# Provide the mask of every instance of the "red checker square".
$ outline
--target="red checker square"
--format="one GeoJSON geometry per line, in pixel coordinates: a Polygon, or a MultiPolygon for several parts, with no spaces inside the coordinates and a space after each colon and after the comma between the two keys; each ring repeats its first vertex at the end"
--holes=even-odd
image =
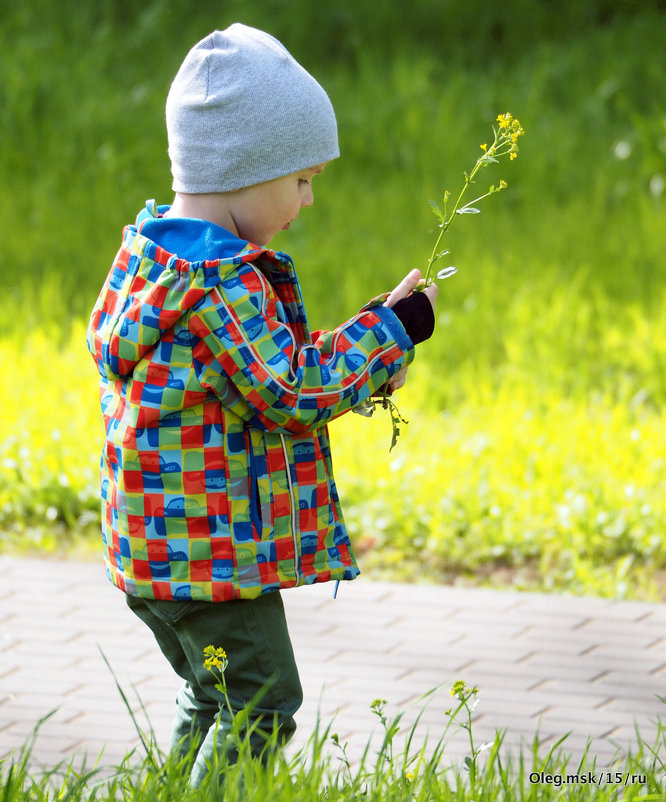
{"type": "Polygon", "coordinates": [[[300,529],[307,532],[316,531],[318,523],[317,509],[306,509],[300,511],[299,516],[300,529]]]}
{"type": "Polygon", "coordinates": [[[159,494],[144,494],[144,512],[146,516],[154,516],[161,517],[164,515],[165,505],[164,495],[159,494]]]}
{"type": "Polygon", "coordinates": [[[252,406],[256,408],[258,412],[262,412],[269,408],[270,404],[262,398],[258,392],[253,390],[253,391],[248,392],[247,397],[252,406]]]}
{"type": "Polygon", "coordinates": [[[277,493],[273,499],[273,505],[274,516],[277,518],[291,515],[291,502],[290,495],[287,491],[282,493],[277,493]]]}
{"type": "Polygon", "coordinates": [[[136,424],[137,428],[147,428],[159,425],[160,415],[160,405],[151,401],[155,406],[149,406],[147,401],[144,403],[142,394],[144,386],[142,383],[133,383],[131,393],[131,399],[132,403],[138,406],[136,424]]]}
{"type": "Polygon", "coordinates": [[[156,473],[160,472],[160,456],[158,452],[150,450],[152,451],[141,451],[138,455],[139,462],[142,470],[156,473]]]}
{"type": "Polygon", "coordinates": [[[206,397],[206,393],[201,391],[184,390],[183,399],[183,407],[187,408],[192,407],[201,403],[206,397]]]}
{"type": "MultiPolygon", "coordinates": [[[[147,280],[143,277],[138,274],[133,277],[132,283],[132,289],[134,293],[138,293],[140,291],[144,289],[147,284],[147,280]]],[[[134,304],[131,308],[135,315],[140,311],[140,304],[134,304]]]]}
{"type": "Polygon", "coordinates": [[[285,560],[293,561],[294,553],[294,548],[293,539],[290,537],[284,537],[275,540],[276,557],[278,562],[285,560]]]}
{"type": "Polygon", "coordinates": [[[147,547],[148,559],[151,561],[164,561],[168,560],[168,549],[166,539],[162,540],[147,540],[147,547]]]}
{"type": "Polygon", "coordinates": [[[197,471],[184,471],[182,474],[183,487],[185,495],[194,495],[205,494],[206,490],[206,480],[205,471],[201,470],[197,471]]]}
{"type": "Polygon", "coordinates": [[[207,508],[208,515],[219,516],[228,516],[229,512],[228,500],[225,493],[215,493],[211,492],[207,494],[207,508]]]}
{"type": "Polygon", "coordinates": [[[336,340],[336,352],[344,353],[352,348],[355,345],[349,339],[344,336],[339,336],[336,340]]]}
{"type": "Polygon", "coordinates": [[[124,473],[125,491],[131,493],[136,494],[140,494],[144,491],[143,476],[143,471],[125,471],[124,473]]]}
{"type": "Polygon", "coordinates": [[[110,465],[117,465],[118,463],[117,455],[115,447],[112,443],[107,441],[105,448],[105,456],[110,465]]]}
{"type": "Polygon", "coordinates": [[[202,426],[196,425],[192,425],[190,426],[183,426],[181,430],[181,443],[183,448],[199,448],[203,449],[204,443],[204,431],[202,426]]]}
{"type": "Polygon", "coordinates": [[[259,566],[260,577],[264,585],[278,582],[278,576],[273,563],[260,563],[259,566]]]}
{"type": "Polygon", "coordinates": [[[173,597],[171,586],[169,582],[152,582],[152,588],[155,600],[171,601],[173,597]]]}
{"type": "Polygon", "coordinates": [[[216,537],[211,539],[211,554],[213,560],[233,560],[233,552],[231,539],[226,537],[216,537]]]}
{"type": "Polygon", "coordinates": [[[138,560],[134,559],[132,563],[135,578],[138,580],[148,580],[152,579],[149,562],[146,560],[138,560]]]}
{"type": "Polygon", "coordinates": [[[222,448],[207,448],[204,454],[204,464],[206,470],[223,470],[225,463],[222,448]]]}
{"type": "MultiPolygon", "coordinates": [[[[113,524],[113,510],[115,509],[115,505],[113,503],[109,504],[107,503],[105,507],[105,522],[111,529],[113,524]]],[[[114,536],[117,536],[117,534],[114,530],[114,536]]]]}
{"type": "Polygon", "coordinates": [[[169,377],[169,365],[151,362],[148,368],[147,375],[147,383],[164,387],[169,377]]]}
{"type": "Polygon", "coordinates": [[[210,581],[212,572],[211,560],[196,560],[189,563],[190,569],[190,575],[191,581],[210,581]]]}
{"type": "Polygon", "coordinates": [[[301,558],[300,565],[300,569],[303,576],[310,576],[316,573],[313,566],[314,564],[314,559],[315,555],[311,554],[304,554],[301,558]]]}
{"type": "Polygon", "coordinates": [[[212,598],[214,602],[219,602],[230,601],[235,598],[233,586],[231,583],[225,582],[217,582],[213,583],[212,592],[212,598]]]}
{"type": "Polygon", "coordinates": [[[135,537],[141,537],[145,536],[145,519],[143,515],[132,514],[128,514],[127,518],[128,524],[128,535],[135,537]]]}
{"type": "Polygon", "coordinates": [[[194,518],[187,518],[187,529],[189,537],[208,537],[211,533],[208,518],[204,517],[198,517],[194,518]]]}

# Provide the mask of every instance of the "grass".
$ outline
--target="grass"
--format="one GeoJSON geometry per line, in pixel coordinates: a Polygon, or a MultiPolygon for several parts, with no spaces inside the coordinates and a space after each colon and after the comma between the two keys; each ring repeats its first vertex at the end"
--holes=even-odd
{"type": "Polygon", "coordinates": [[[251,757],[247,740],[241,740],[238,761],[230,764],[222,750],[219,761],[197,789],[189,788],[188,779],[192,756],[178,759],[162,754],[151,728],[147,733],[138,728],[145,755],[130,751],[118,767],[102,769],[101,757],[93,766],[73,759],[36,773],[31,756],[41,721],[21,752],[0,762],[0,792],[5,802],[49,802],[57,800],[112,802],[165,799],[200,800],[215,798],[222,786],[225,800],[292,802],[346,800],[439,802],[495,800],[510,802],[535,802],[539,800],[663,800],[665,730],[660,724],[653,741],[647,743],[637,731],[636,748],[627,754],[618,753],[608,766],[599,767],[586,750],[575,762],[566,750],[566,735],[545,751],[536,735],[532,742],[510,753],[503,747],[504,733],[499,730],[490,744],[475,743],[473,716],[479,690],[459,681],[451,687],[452,702],[441,737],[417,747],[419,719],[405,732],[401,714],[389,715],[386,700],[376,700],[370,705],[380,724],[380,744],[376,751],[369,741],[359,760],[349,760],[347,746],[329,726],[318,723],[305,746],[292,755],[275,748],[274,738],[269,741],[262,760],[251,757]],[[467,754],[462,763],[450,760],[446,752],[451,739],[458,727],[466,732],[467,754]]]}

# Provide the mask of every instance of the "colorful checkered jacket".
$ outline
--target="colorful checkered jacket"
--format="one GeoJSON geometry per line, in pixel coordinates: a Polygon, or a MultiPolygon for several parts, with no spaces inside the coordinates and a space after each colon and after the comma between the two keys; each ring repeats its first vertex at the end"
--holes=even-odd
{"type": "Polygon", "coordinates": [[[334,331],[310,333],[293,264],[287,255],[251,245],[228,234],[228,256],[200,262],[181,259],[141,232],[147,220],[156,220],[165,207],[151,205],[123,233],[123,242],[91,315],[87,340],[101,376],[101,402],[106,434],[101,461],[102,527],[107,574],[113,583],[128,594],[146,598],[219,601],[252,597],[277,589],[327,580],[352,579],[359,574],[343,519],[333,474],[326,424],[369,397],[413,358],[413,345],[394,313],[377,299],[334,331]]]}

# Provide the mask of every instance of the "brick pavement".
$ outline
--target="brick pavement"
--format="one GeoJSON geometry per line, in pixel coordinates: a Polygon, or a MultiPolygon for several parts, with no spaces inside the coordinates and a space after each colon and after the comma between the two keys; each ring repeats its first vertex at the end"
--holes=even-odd
{"type": "MultiPolygon", "coordinates": [[[[336,601],[330,583],[283,593],[305,694],[292,751],[305,743],[318,717],[349,744],[351,759],[357,759],[370,739],[374,745],[381,734],[369,703],[378,696],[389,701],[388,713],[403,712],[403,732],[408,731],[423,707],[422,696],[439,687],[425,708],[413,742],[437,741],[445,720],[444,711],[451,703],[447,688],[459,677],[481,688],[473,726],[478,743],[492,739],[497,729],[506,729],[505,750],[513,750],[530,743],[538,730],[544,751],[570,731],[564,746],[576,758],[591,738],[589,753],[601,768],[609,765],[616,750],[630,748],[636,743],[635,725],[650,744],[663,706],[656,697],[666,695],[666,604],[649,604],[489,590],[371,582],[362,579],[342,584],[336,601]]],[[[121,594],[109,584],[99,563],[0,559],[0,758],[21,747],[41,716],[58,709],[41,727],[33,753],[35,761],[49,766],[78,754],[94,760],[103,748],[102,765],[114,766],[139,740],[101,653],[107,657],[139,720],[143,723],[142,703],[161,747],[167,747],[174,698],[179,682],[142,625],[126,608],[121,594]]],[[[466,753],[465,733],[456,727],[447,752],[454,763],[466,753]]]]}

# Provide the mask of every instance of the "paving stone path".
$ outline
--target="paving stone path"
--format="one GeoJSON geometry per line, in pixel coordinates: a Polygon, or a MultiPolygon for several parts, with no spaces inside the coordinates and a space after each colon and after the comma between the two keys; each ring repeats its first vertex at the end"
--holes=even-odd
{"type": "MultiPolygon", "coordinates": [[[[413,743],[437,741],[446,720],[444,710],[452,705],[448,689],[457,678],[480,688],[473,724],[477,743],[492,740],[497,729],[505,729],[505,749],[518,750],[538,733],[544,750],[568,733],[565,750],[578,757],[590,739],[589,754],[601,768],[610,765],[615,752],[636,746],[635,725],[650,744],[656,733],[658,715],[666,722],[666,708],[656,697],[666,695],[666,605],[490,590],[372,582],[362,578],[342,585],[335,601],[331,583],[286,591],[283,595],[306,698],[298,717],[299,731],[289,748],[293,751],[305,743],[319,717],[349,745],[349,755],[356,761],[368,742],[380,738],[379,724],[369,705],[376,697],[388,700],[387,713],[403,713],[402,733],[408,731],[425,704],[421,698],[437,686],[421,718],[413,743]]],[[[142,724],[140,698],[161,747],[167,746],[174,698],[179,681],[140,622],[127,610],[121,593],[107,581],[100,563],[0,559],[0,759],[21,748],[42,715],[57,710],[40,728],[32,759],[47,766],[85,754],[93,761],[103,748],[102,765],[114,766],[139,740],[102,653],[109,662],[142,724]]],[[[455,727],[447,752],[454,763],[466,754],[465,732],[455,727]]]]}

